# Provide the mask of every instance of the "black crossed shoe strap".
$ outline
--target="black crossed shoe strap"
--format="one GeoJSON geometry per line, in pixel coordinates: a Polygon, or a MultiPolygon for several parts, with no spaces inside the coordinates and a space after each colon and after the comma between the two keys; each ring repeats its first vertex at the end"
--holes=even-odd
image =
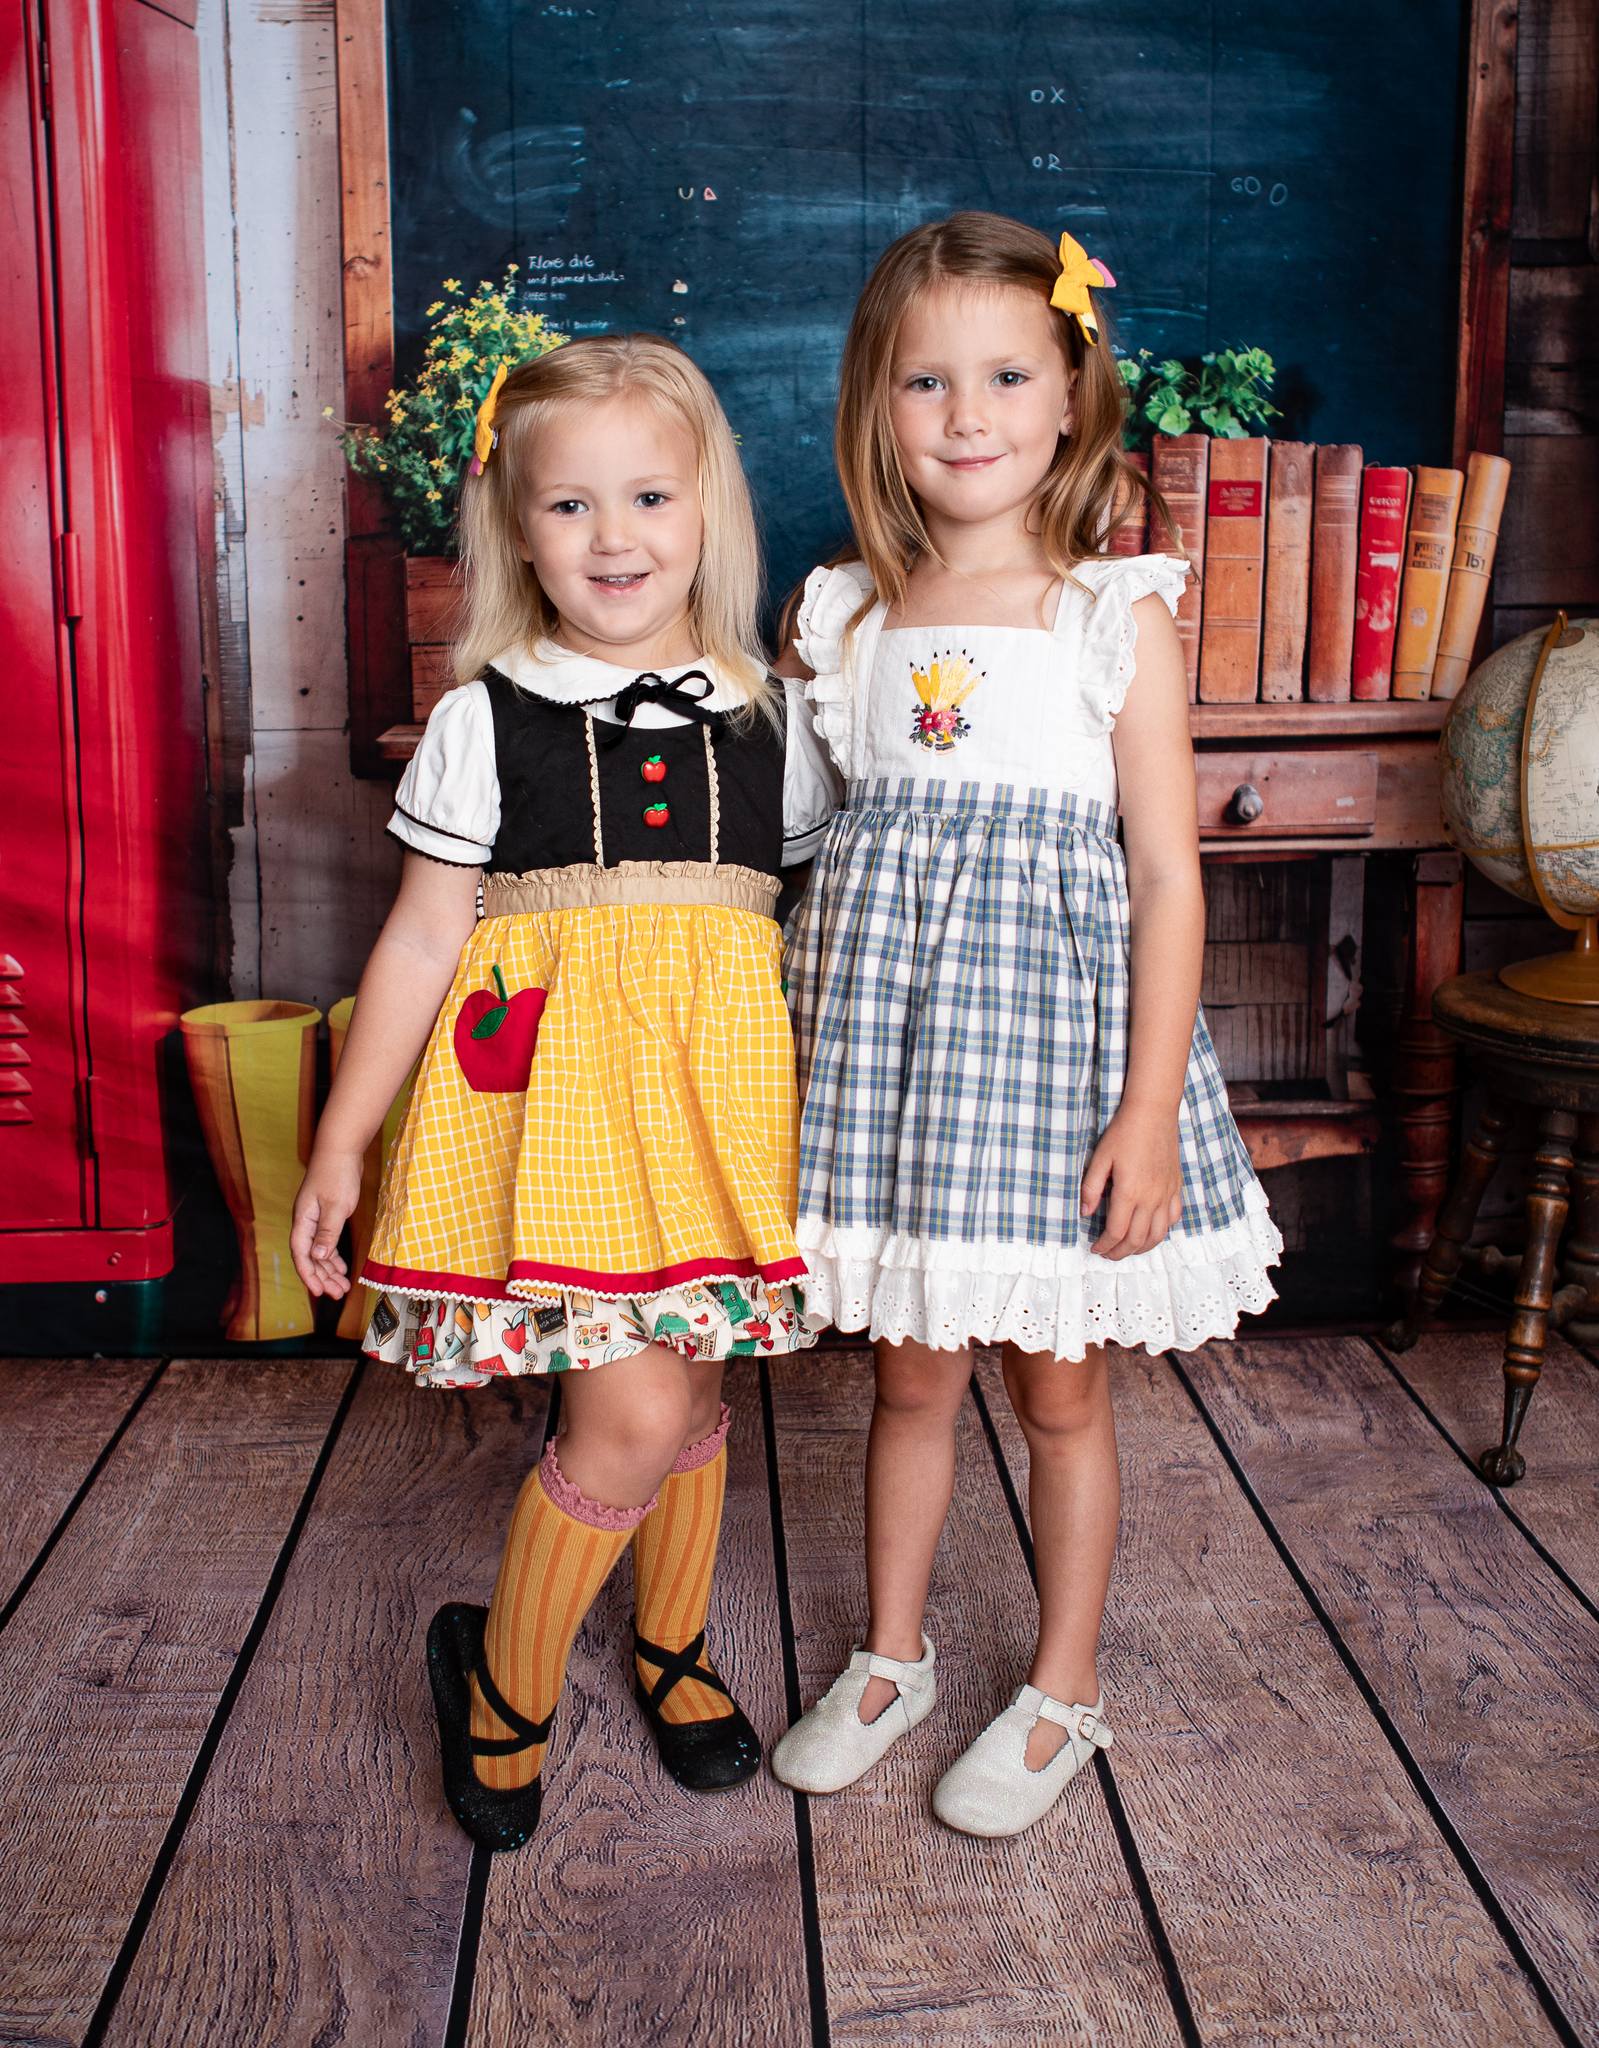
{"type": "Polygon", "coordinates": [[[535,1723],[506,1701],[496,1685],[488,1669],[486,1655],[479,1654],[474,1663],[472,1674],[487,1704],[503,1723],[518,1732],[509,1737],[497,1738],[470,1736],[469,1741],[470,1752],[479,1756],[510,1756],[527,1747],[547,1741],[553,1725],[554,1709],[540,1721],[535,1723]]]}
{"type": "Polygon", "coordinates": [[[661,1668],[648,1694],[649,1705],[658,1711],[666,1697],[681,1679],[691,1678],[731,1701],[731,1693],[717,1674],[701,1658],[705,1646],[706,1632],[702,1630],[681,1650],[669,1650],[647,1640],[635,1631],[635,1655],[661,1668]]]}

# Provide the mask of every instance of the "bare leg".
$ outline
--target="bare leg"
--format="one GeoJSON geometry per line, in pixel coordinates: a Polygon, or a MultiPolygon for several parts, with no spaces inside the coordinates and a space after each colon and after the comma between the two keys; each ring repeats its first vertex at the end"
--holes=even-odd
{"type": "MultiPolygon", "coordinates": [[[[910,1342],[876,1345],[876,1396],[866,1457],[866,1543],[869,1615],[866,1648],[888,1657],[913,1662],[921,1657],[921,1632],[933,1560],[953,1490],[955,1459],[955,1421],[972,1372],[970,1352],[939,1351],[910,1342]]],[[[897,1694],[892,1682],[874,1677],[868,1683],[857,1713],[869,1724],[897,1694]]]]}
{"type": "MultiPolygon", "coordinates": [[[[1081,1364],[1005,1347],[1003,1362],[1006,1391],[1028,1442],[1030,1514],[1039,1592],[1039,1635],[1029,1681],[1059,1701],[1092,1705],[1100,1698],[1096,1653],[1116,1541],[1119,1512],[1119,1472],[1105,1352],[1093,1346],[1081,1364]]],[[[1039,1721],[1028,1740],[1027,1767],[1038,1770],[1056,1754],[1067,1734],[1057,1723],[1039,1721]]]]}
{"type": "Polygon", "coordinates": [[[654,1495],[686,1439],[704,1399],[691,1377],[697,1370],[679,1354],[654,1344],[614,1364],[567,1375],[562,1381],[562,1429],[559,1454],[562,1471],[589,1499],[614,1508],[640,1507],[654,1495]]]}

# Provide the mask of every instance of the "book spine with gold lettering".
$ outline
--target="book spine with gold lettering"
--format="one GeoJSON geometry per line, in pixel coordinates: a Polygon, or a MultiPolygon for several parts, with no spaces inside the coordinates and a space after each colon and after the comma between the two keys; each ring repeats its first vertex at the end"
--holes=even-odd
{"type": "Polygon", "coordinates": [[[1474,452],[1469,457],[1437,655],[1432,669],[1431,696],[1451,699],[1457,694],[1471,666],[1493,566],[1511,469],[1508,459],[1474,452]]]}
{"type": "Polygon", "coordinates": [[[1303,694],[1310,583],[1311,531],[1315,451],[1313,445],[1273,440],[1270,451],[1260,698],[1265,702],[1299,700],[1303,694]]]}
{"type": "Polygon", "coordinates": [[[1370,464],[1364,474],[1357,572],[1352,685],[1352,699],[1361,702],[1387,700],[1391,693],[1393,657],[1411,482],[1408,469],[1370,464]]]}
{"type": "Polygon", "coordinates": [[[1152,443],[1151,480],[1164,499],[1177,529],[1174,535],[1159,530],[1159,517],[1152,512],[1148,545],[1151,550],[1185,555],[1193,568],[1176,612],[1177,631],[1184,651],[1190,702],[1197,699],[1199,667],[1201,612],[1200,582],[1204,568],[1206,528],[1205,496],[1211,440],[1202,432],[1173,436],[1156,434],[1152,443]]]}
{"type": "Polygon", "coordinates": [[[1417,465],[1406,549],[1394,654],[1392,694],[1395,699],[1418,700],[1427,698],[1440,636],[1463,483],[1460,470],[1417,465]]]}
{"type": "Polygon", "coordinates": [[[1356,444],[1330,444],[1317,447],[1313,515],[1310,617],[1306,696],[1313,702],[1344,702],[1350,700],[1351,688],[1358,522],[1363,450],[1356,444]]]}
{"type": "Polygon", "coordinates": [[[1215,439],[1211,446],[1207,498],[1206,573],[1202,612],[1199,696],[1201,702],[1254,702],[1257,696],[1263,613],[1268,440],[1259,436],[1215,439]]]}

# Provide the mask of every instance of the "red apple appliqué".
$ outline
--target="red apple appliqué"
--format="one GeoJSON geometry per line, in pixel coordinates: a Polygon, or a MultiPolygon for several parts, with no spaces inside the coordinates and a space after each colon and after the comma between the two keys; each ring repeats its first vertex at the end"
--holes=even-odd
{"type": "Polygon", "coordinates": [[[491,968],[497,991],[475,990],[463,1002],[454,1027],[453,1040],[457,1061],[469,1085],[477,1092],[523,1092],[526,1088],[547,991],[534,987],[509,995],[498,963],[491,968]]]}
{"type": "Polygon", "coordinates": [[[647,826],[658,828],[666,826],[670,815],[668,806],[663,802],[658,802],[646,807],[643,816],[647,826]]]}
{"type": "Polygon", "coordinates": [[[648,783],[657,784],[665,780],[668,768],[661,755],[654,755],[645,760],[641,768],[642,777],[648,783]]]}

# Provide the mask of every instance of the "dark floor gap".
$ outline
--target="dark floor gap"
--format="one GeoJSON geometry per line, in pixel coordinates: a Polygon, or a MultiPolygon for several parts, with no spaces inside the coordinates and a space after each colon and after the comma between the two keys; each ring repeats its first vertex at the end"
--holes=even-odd
{"type": "Polygon", "coordinates": [[[1434,1793],[1414,1755],[1296,1559],[1175,1353],[1162,1354],[1219,1451],[1255,1515],[1411,1781],[1429,1815],[1503,1941],[1530,1984],[1556,2036],[1566,2048],[1584,2047],[1473,1855],[1434,1793]]]}
{"type": "MultiPolygon", "coordinates": [[[[1095,1758],[1096,1777],[1162,1973],[1184,2048],[1201,2048],[1202,2041],[1174,1949],[1167,1934],[1107,1753],[1100,1749],[1095,1758]]],[[[978,1378],[974,1372],[969,1386],[1009,1509],[1011,1520],[1030,1578],[1037,1589],[1036,1561],[1029,1524],[978,1378]]]]}
{"type": "Polygon", "coordinates": [[[170,1360],[162,1358],[122,1416],[11,1594],[0,1609],[0,1630],[4,1629],[22,1603],[81,1505],[114,1453],[126,1432],[165,1371],[170,1360]]]}
{"type": "Polygon", "coordinates": [[[83,2038],[82,2048],[99,2048],[156,1907],[163,1886],[256,1653],[266,1631],[301,1536],[365,1371],[365,1359],[357,1361],[328,1429],[248,1631],[225,1684],[128,1927],[83,2038]]]}
{"type": "MultiPolygon", "coordinates": [[[[774,1408],[768,1363],[759,1361],[759,1378],[775,1576],[784,1672],[786,1706],[790,1725],[800,1717],[801,1705],[794,1626],[792,1618],[774,1408]]],[[[813,2048],[830,2048],[830,2022],[816,1888],[813,1840],[808,1799],[803,1793],[792,1792],[804,1951],[813,2048]]]]}
{"type": "Polygon", "coordinates": [[[1419,1411],[1467,1467],[1483,1490],[1492,1495],[1496,1503],[1549,1570],[1566,1588],[1595,1621],[1599,1621],[1599,1606],[1551,1553],[1537,1535],[1515,1510],[1504,1489],[1492,1486],[1482,1478],[1475,1461],[1404,1375],[1402,1367],[1380,1342],[1368,1339],[1368,1343],[1380,1362],[1419,1411]]]}

